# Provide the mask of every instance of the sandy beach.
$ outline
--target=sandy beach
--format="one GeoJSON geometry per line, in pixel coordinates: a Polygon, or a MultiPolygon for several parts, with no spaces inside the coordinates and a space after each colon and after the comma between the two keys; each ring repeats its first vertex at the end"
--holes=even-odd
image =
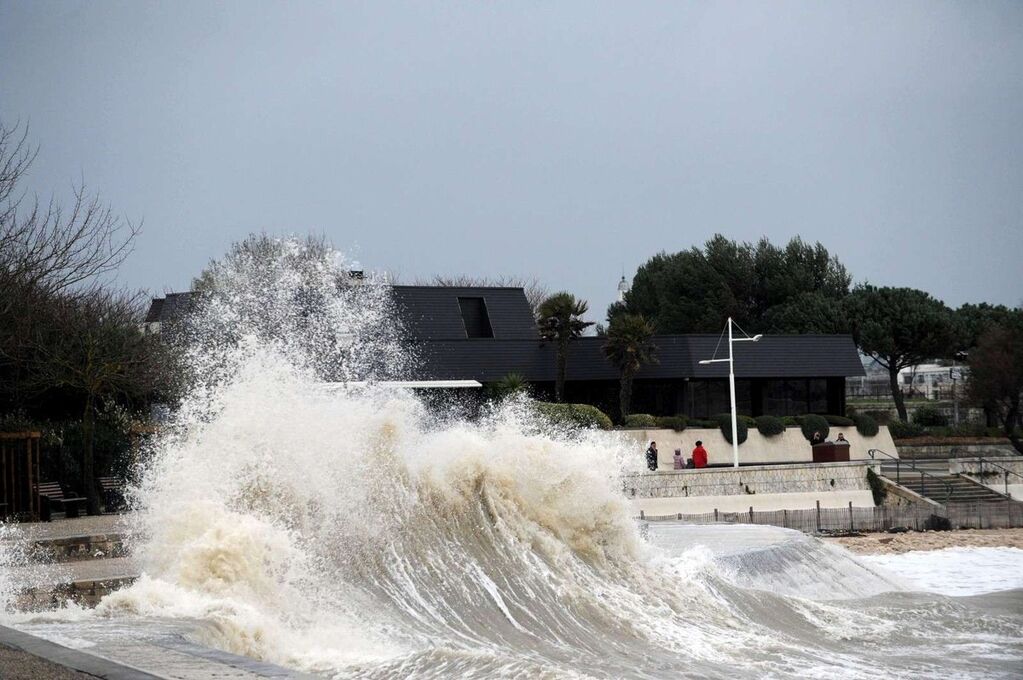
{"type": "Polygon", "coordinates": [[[826,538],[826,541],[839,544],[857,554],[895,554],[913,551],[925,551],[956,547],[1011,547],[1023,549],[1023,529],[1009,529],[938,531],[910,532],[897,534],[883,533],[875,533],[862,536],[826,538]]]}

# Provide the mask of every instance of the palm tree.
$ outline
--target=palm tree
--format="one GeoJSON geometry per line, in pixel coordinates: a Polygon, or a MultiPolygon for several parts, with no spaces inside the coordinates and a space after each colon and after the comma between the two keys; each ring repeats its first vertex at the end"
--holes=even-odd
{"type": "Polygon", "coordinates": [[[652,340],[654,328],[642,315],[621,313],[611,319],[607,332],[606,341],[603,348],[605,355],[620,371],[620,411],[623,419],[629,414],[632,392],[633,379],[643,365],[658,362],[655,353],[657,349],[652,340]]]}
{"type": "Polygon", "coordinates": [[[557,371],[555,388],[556,400],[562,403],[564,394],[564,386],[566,377],[568,348],[571,340],[580,336],[585,329],[594,324],[582,320],[581,316],[588,311],[587,301],[576,299],[571,293],[561,292],[548,298],[540,305],[538,326],[543,339],[557,343],[557,371]]]}

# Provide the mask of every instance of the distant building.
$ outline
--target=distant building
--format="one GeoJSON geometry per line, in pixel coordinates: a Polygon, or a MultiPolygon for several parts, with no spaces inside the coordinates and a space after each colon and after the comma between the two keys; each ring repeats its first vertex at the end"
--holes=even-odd
{"type": "MultiPolygon", "coordinates": [[[[533,385],[539,396],[550,398],[554,391],[556,360],[554,344],[542,342],[531,308],[521,287],[483,287],[392,286],[395,302],[420,362],[410,380],[476,380],[484,384],[496,382],[510,373],[518,373],[533,385]]],[[[737,409],[746,415],[844,414],[846,378],[865,375],[855,345],[849,335],[766,335],[757,343],[735,344],[737,409]]],[[[727,346],[718,347],[719,335],[656,335],[658,363],[644,366],[635,379],[632,412],[702,418],[730,411],[726,364],[699,365],[700,360],[727,354],[727,346]]],[[[618,410],[619,371],[604,358],[602,337],[585,336],[570,343],[565,400],[593,404],[613,415],[618,410]]],[[[154,300],[146,323],[164,324],[187,305],[187,293],[154,300]]]]}

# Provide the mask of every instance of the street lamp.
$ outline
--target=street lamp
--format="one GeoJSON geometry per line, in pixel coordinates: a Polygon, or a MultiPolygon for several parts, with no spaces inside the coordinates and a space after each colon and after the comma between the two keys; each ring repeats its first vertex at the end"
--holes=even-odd
{"type": "Polygon", "coordinates": [[[728,362],[729,366],[729,383],[730,393],[733,458],[735,468],[739,468],[736,403],[734,373],[733,350],[732,346],[733,342],[751,341],[756,342],[763,338],[762,334],[758,334],[752,337],[738,338],[733,338],[733,321],[730,316],[727,320],[729,351],[729,358],[700,360],[699,365],[708,365],[713,363],[728,362]]]}

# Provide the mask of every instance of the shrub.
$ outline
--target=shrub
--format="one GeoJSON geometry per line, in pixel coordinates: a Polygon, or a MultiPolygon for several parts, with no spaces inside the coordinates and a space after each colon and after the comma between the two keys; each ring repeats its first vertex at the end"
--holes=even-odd
{"type": "Polygon", "coordinates": [[[521,374],[516,372],[510,372],[494,383],[489,383],[486,387],[487,393],[494,399],[500,400],[529,390],[529,384],[521,374]]]}
{"type": "Polygon", "coordinates": [[[815,433],[819,433],[821,442],[827,439],[830,432],[830,428],[828,422],[824,417],[814,414],[810,414],[800,418],[800,427],[805,438],[809,441],[813,442],[815,433]]]}
{"type": "Polygon", "coordinates": [[[873,418],[881,425],[887,425],[891,420],[891,412],[887,410],[867,410],[863,413],[873,418]]]}
{"type": "Polygon", "coordinates": [[[560,424],[577,427],[607,429],[612,428],[612,423],[609,417],[599,409],[591,405],[585,404],[567,404],[543,402],[535,402],[537,412],[554,424],[560,424]]]}
{"type": "Polygon", "coordinates": [[[865,414],[856,414],[853,418],[857,431],[861,435],[865,437],[872,437],[878,434],[879,430],[879,426],[876,420],[870,416],[865,414]]]}
{"type": "Polygon", "coordinates": [[[692,428],[707,429],[717,428],[719,426],[717,420],[699,419],[694,419],[689,421],[688,422],[688,426],[692,428]]]}
{"type": "Polygon", "coordinates": [[[847,417],[836,415],[825,415],[823,416],[830,425],[842,426],[846,427],[854,425],[853,419],[847,417]]]}
{"type": "Polygon", "coordinates": [[[779,435],[785,431],[785,426],[782,420],[774,416],[765,415],[755,418],[757,430],[763,435],[769,437],[779,435]]]}
{"type": "Polygon", "coordinates": [[[657,426],[657,419],[653,416],[649,414],[630,414],[624,418],[623,424],[625,427],[636,428],[652,428],[657,426]]]}
{"type": "Polygon", "coordinates": [[[867,469],[867,480],[870,487],[874,502],[876,507],[882,505],[887,494],[887,489],[877,474],[869,466],[867,469]]]}
{"type": "Polygon", "coordinates": [[[935,426],[939,427],[948,425],[948,418],[939,410],[932,406],[921,406],[916,409],[912,416],[912,422],[922,426],[935,426]]]}
{"type": "MultiPolygon", "coordinates": [[[[724,437],[729,444],[733,443],[732,440],[732,435],[731,414],[722,414],[717,417],[718,425],[724,437]]],[[[744,443],[748,436],[748,426],[752,419],[745,416],[737,416],[736,423],[736,432],[738,436],[738,445],[744,443]]]]}
{"type": "Polygon", "coordinates": [[[799,422],[796,417],[790,416],[785,416],[781,418],[782,424],[786,427],[799,427],[799,422]]]}
{"type": "Polygon", "coordinates": [[[661,428],[666,429],[671,429],[678,432],[685,430],[687,426],[687,419],[683,416],[665,416],[656,418],[656,425],[661,428]]]}
{"type": "Polygon", "coordinates": [[[987,436],[987,431],[988,429],[986,425],[977,423],[963,423],[958,426],[953,428],[951,434],[954,436],[977,437],[982,437],[987,436]]]}
{"type": "Polygon", "coordinates": [[[900,420],[893,420],[888,426],[891,434],[894,439],[908,438],[913,437],[923,436],[926,432],[923,426],[915,423],[907,423],[900,420]]]}

